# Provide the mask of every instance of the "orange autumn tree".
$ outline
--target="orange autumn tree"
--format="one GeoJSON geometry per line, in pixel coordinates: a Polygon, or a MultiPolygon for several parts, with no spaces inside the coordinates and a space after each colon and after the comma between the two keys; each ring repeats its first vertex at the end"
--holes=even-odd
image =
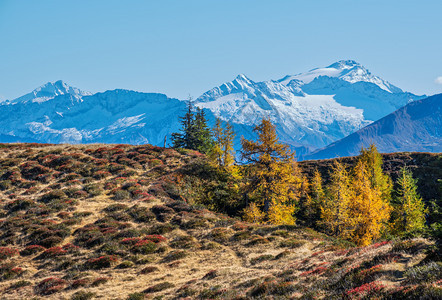
{"type": "Polygon", "coordinates": [[[294,214],[296,201],[299,199],[303,178],[297,165],[294,159],[294,154],[286,144],[280,143],[277,136],[275,127],[268,118],[264,118],[253,130],[258,133],[258,141],[252,141],[242,138],[241,142],[242,146],[241,158],[249,164],[244,169],[244,178],[246,181],[246,193],[250,203],[249,207],[245,209],[244,214],[245,219],[249,221],[261,220],[273,224],[295,224],[294,214]]]}

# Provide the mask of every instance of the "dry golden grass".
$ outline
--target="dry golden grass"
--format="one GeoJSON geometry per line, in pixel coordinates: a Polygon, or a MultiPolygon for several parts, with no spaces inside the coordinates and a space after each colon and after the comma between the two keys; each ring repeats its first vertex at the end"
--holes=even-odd
{"type": "MultiPolygon", "coordinates": [[[[426,257],[425,250],[432,243],[426,240],[413,240],[401,250],[393,251],[395,243],[387,242],[366,247],[345,249],[324,235],[305,228],[257,225],[243,223],[243,232],[233,225],[239,221],[179,202],[184,210],[166,210],[164,217],[156,215],[156,219],[148,221],[137,221],[128,213],[113,215],[114,221],[138,232],[140,239],[153,230],[172,224],[172,231],[161,233],[167,240],[153,253],[135,254],[127,247],[117,251],[118,263],[101,269],[88,269],[83,266],[89,258],[105,254],[100,247],[108,242],[122,243],[124,237],[117,236],[126,229],[118,228],[97,245],[88,247],[81,245],[77,252],[63,256],[59,260],[38,258],[38,254],[28,256],[18,255],[2,260],[1,265],[10,263],[25,270],[21,275],[11,278],[3,278],[0,282],[1,299],[22,299],[38,297],[50,299],[70,299],[79,291],[91,292],[98,299],[127,299],[132,293],[143,293],[146,299],[209,298],[243,299],[275,296],[282,299],[307,295],[311,291],[318,298],[341,295],[349,289],[374,280],[385,285],[389,291],[404,284],[404,272],[414,266],[421,264],[426,257]],[[43,294],[37,288],[40,282],[49,277],[65,278],[66,285],[53,293],[43,294]],[[89,283],[83,287],[71,288],[73,282],[81,278],[92,279],[107,277],[108,281],[98,286],[93,286],[89,283]],[[347,283],[345,288],[333,290],[334,286],[330,279],[349,281],[348,277],[352,270],[360,270],[354,283],[347,283]],[[362,278],[365,270],[379,264],[380,268],[375,270],[372,277],[362,278]],[[139,262],[120,269],[117,264],[130,259],[139,262]],[[186,255],[175,259],[169,257],[175,251],[185,251],[186,255]],[[56,265],[66,261],[72,262],[68,267],[59,269],[56,265]],[[14,288],[14,284],[23,281],[29,282],[28,286],[14,288]],[[377,261],[383,255],[388,258],[377,261]]],[[[136,187],[142,192],[151,191],[183,165],[197,159],[197,155],[175,153],[145,146],[149,161],[136,167],[124,166],[124,171],[133,172],[126,178],[120,181],[118,171],[108,177],[70,186],[63,181],[64,176],[71,172],[58,165],[51,167],[52,172],[63,171],[48,182],[38,182],[36,192],[25,194],[27,179],[12,181],[10,187],[0,191],[1,207],[1,225],[20,217],[33,223],[47,218],[57,225],[65,221],[57,213],[65,210],[71,217],[76,213],[86,212],[91,214],[75,220],[79,222],[69,226],[70,232],[58,245],[78,244],[76,231],[89,224],[104,221],[113,226],[105,209],[114,204],[126,204],[129,208],[135,205],[155,212],[155,207],[171,207],[178,203],[163,192],[139,199],[133,196],[120,200],[114,200],[113,189],[122,189],[125,184],[132,182],[143,183],[136,187]],[[27,209],[12,211],[7,208],[18,199],[29,199],[38,205],[42,205],[39,199],[57,184],[60,190],[92,184],[102,186],[110,182],[116,185],[111,189],[102,189],[102,194],[82,196],[77,199],[77,203],[59,210],[54,208],[46,215],[27,218],[27,209]],[[155,159],[161,160],[163,164],[159,169],[156,165],[155,159]]],[[[0,179],[6,182],[10,170],[19,168],[24,174],[23,164],[29,161],[39,161],[43,164],[42,156],[54,153],[61,156],[76,152],[78,157],[72,160],[73,169],[78,161],[86,161],[76,172],[82,172],[86,168],[92,168],[92,173],[98,170],[107,170],[110,163],[118,163],[130,153],[137,152],[144,153],[143,147],[106,145],[52,145],[44,146],[22,145],[10,145],[0,149],[0,179]],[[97,150],[103,148],[108,152],[117,151],[117,155],[108,154],[105,166],[94,169],[97,150]],[[17,160],[10,166],[10,160],[17,160]]],[[[17,229],[12,238],[6,236],[3,227],[2,246],[22,250],[29,244],[28,233],[17,229]]]]}

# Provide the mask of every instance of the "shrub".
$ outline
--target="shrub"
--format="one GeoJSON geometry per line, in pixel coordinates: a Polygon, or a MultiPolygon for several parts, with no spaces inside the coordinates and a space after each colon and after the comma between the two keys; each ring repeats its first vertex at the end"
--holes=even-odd
{"type": "Polygon", "coordinates": [[[258,237],[254,237],[248,244],[247,242],[247,246],[254,246],[256,245],[269,243],[269,240],[260,236],[256,236],[258,237]]]}
{"type": "Polygon", "coordinates": [[[132,248],[131,250],[136,253],[149,254],[155,252],[156,248],[157,250],[157,245],[153,242],[149,240],[141,240],[135,244],[132,248]]]}
{"type": "Polygon", "coordinates": [[[216,270],[210,270],[208,273],[207,272],[203,278],[204,279],[209,280],[214,278],[218,276],[218,271],[216,270]]]}
{"type": "Polygon", "coordinates": [[[114,200],[118,200],[117,201],[121,200],[130,199],[130,193],[128,191],[122,190],[117,190],[114,194],[114,200]]]}
{"type": "Polygon", "coordinates": [[[182,228],[187,229],[207,228],[210,227],[210,225],[207,221],[207,220],[199,218],[193,218],[181,225],[182,228]]]}
{"type": "Polygon", "coordinates": [[[403,252],[411,254],[415,254],[426,247],[427,246],[423,243],[415,240],[407,240],[403,241],[398,241],[394,243],[392,248],[392,252],[403,252]]]}
{"type": "Polygon", "coordinates": [[[117,268],[121,269],[132,268],[135,264],[131,261],[124,261],[120,263],[117,267],[117,268]]]}
{"type": "Polygon", "coordinates": [[[218,242],[225,242],[228,240],[229,236],[232,232],[232,230],[227,228],[214,228],[210,233],[210,237],[214,240],[218,242]]]}
{"type": "Polygon", "coordinates": [[[174,284],[167,282],[164,282],[157,284],[148,288],[143,292],[145,293],[153,293],[161,291],[174,287],[174,284]]]}
{"type": "Polygon", "coordinates": [[[24,271],[23,269],[19,267],[15,267],[12,263],[10,263],[6,264],[0,265],[0,280],[6,280],[11,279],[20,275],[25,272],[24,271]]]}
{"type": "Polygon", "coordinates": [[[4,260],[8,258],[12,257],[19,254],[18,250],[8,247],[0,247],[0,260],[4,260]]]}
{"type": "Polygon", "coordinates": [[[19,288],[32,285],[33,284],[29,281],[25,280],[22,280],[18,281],[10,285],[9,289],[19,289],[19,288]]]}
{"type": "Polygon", "coordinates": [[[120,242],[125,245],[130,245],[132,246],[139,242],[142,239],[138,237],[131,237],[129,238],[125,238],[120,242]]]}
{"type": "Polygon", "coordinates": [[[276,236],[280,236],[286,238],[290,236],[290,233],[286,230],[277,230],[273,232],[272,231],[271,235],[276,236]]]}
{"type": "Polygon", "coordinates": [[[417,266],[410,268],[405,272],[404,277],[406,278],[406,282],[414,284],[419,283],[430,283],[434,281],[438,280],[442,278],[442,262],[431,262],[427,264],[422,266],[417,266]]]}
{"type": "Polygon", "coordinates": [[[45,258],[54,257],[60,256],[65,254],[68,252],[61,247],[52,247],[44,251],[41,255],[41,257],[45,258]]]}
{"type": "Polygon", "coordinates": [[[251,259],[250,262],[253,265],[266,260],[270,260],[274,259],[274,256],[269,254],[265,254],[267,255],[262,255],[251,259]]]}
{"type": "Polygon", "coordinates": [[[117,256],[113,255],[106,255],[95,258],[88,259],[85,265],[86,268],[95,269],[110,268],[115,262],[119,261],[118,260],[117,256]]]}
{"type": "Polygon", "coordinates": [[[43,195],[40,199],[40,201],[44,203],[49,203],[58,200],[66,199],[67,197],[67,195],[61,190],[54,190],[50,192],[43,195]]]}
{"type": "Polygon", "coordinates": [[[153,226],[149,229],[149,233],[154,234],[163,234],[168,233],[176,229],[176,226],[173,225],[169,223],[164,223],[166,224],[157,224],[153,226]]]}
{"type": "Polygon", "coordinates": [[[251,236],[252,236],[250,232],[245,230],[244,230],[236,232],[232,237],[232,240],[237,241],[239,241],[251,238],[251,236]]]}
{"type": "Polygon", "coordinates": [[[145,207],[133,206],[128,211],[129,215],[134,218],[135,221],[138,222],[143,222],[147,223],[150,222],[155,219],[155,214],[152,213],[149,209],[145,207]]]}
{"type": "Polygon", "coordinates": [[[160,268],[153,266],[148,266],[144,268],[139,272],[142,274],[147,274],[152,273],[160,270],[158,269],[160,268]]]}
{"type": "Polygon", "coordinates": [[[73,281],[71,284],[71,288],[76,289],[80,287],[82,287],[86,286],[90,283],[90,279],[84,278],[80,279],[78,279],[73,281]]]}
{"type": "Polygon", "coordinates": [[[129,294],[127,300],[140,300],[145,299],[145,294],[140,292],[137,292],[129,294]]]}
{"type": "Polygon", "coordinates": [[[129,209],[127,208],[129,207],[125,204],[120,203],[117,203],[110,205],[105,208],[104,209],[105,212],[113,212],[123,210],[129,209]]]}
{"type": "Polygon", "coordinates": [[[164,256],[163,262],[167,262],[174,261],[180,259],[181,259],[187,256],[187,252],[183,250],[176,250],[167,254],[165,258],[164,256]]]}
{"type": "Polygon", "coordinates": [[[46,250],[46,248],[42,246],[38,245],[32,245],[28,246],[20,252],[20,255],[25,256],[32,255],[46,250]]]}
{"type": "Polygon", "coordinates": [[[279,247],[297,248],[302,246],[307,243],[306,242],[305,240],[301,240],[290,238],[292,239],[286,239],[280,242],[279,247]]]}
{"type": "Polygon", "coordinates": [[[80,247],[77,246],[71,243],[68,243],[64,245],[63,244],[62,249],[68,252],[69,253],[73,253],[78,252],[80,247]]]}
{"type": "Polygon", "coordinates": [[[153,234],[155,235],[148,235],[143,239],[148,240],[154,242],[155,244],[162,243],[167,241],[167,239],[161,235],[153,234]]]}
{"type": "Polygon", "coordinates": [[[51,236],[46,238],[45,238],[39,242],[39,245],[49,248],[50,247],[52,247],[62,242],[63,240],[63,238],[59,236],[51,236]]]}
{"type": "Polygon", "coordinates": [[[383,285],[374,281],[362,285],[358,287],[348,290],[343,294],[351,299],[359,299],[363,297],[367,299],[370,299],[377,295],[384,289],[383,285]]]}
{"type": "Polygon", "coordinates": [[[43,280],[38,284],[36,289],[37,293],[44,295],[47,295],[55,293],[60,291],[64,289],[66,284],[65,280],[54,277],[50,277],[43,280]]]}
{"type": "Polygon", "coordinates": [[[175,212],[174,210],[166,206],[160,205],[156,205],[151,208],[151,210],[156,216],[158,221],[162,222],[166,222],[172,219],[173,216],[175,212]]]}
{"type": "Polygon", "coordinates": [[[18,199],[16,200],[11,202],[6,205],[5,208],[9,210],[11,212],[19,211],[20,210],[26,210],[32,206],[35,205],[34,201],[33,201],[29,199],[18,199]]]}
{"type": "Polygon", "coordinates": [[[195,239],[191,236],[180,236],[173,240],[170,244],[170,246],[174,248],[187,249],[193,248],[197,246],[197,243],[195,239]]]}
{"type": "Polygon", "coordinates": [[[95,184],[88,184],[90,185],[86,185],[83,189],[92,197],[100,195],[103,191],[99,185],[95,184]]]}
{"type": "Polygon", "coordinates": [[[99,277],[95,279],[94,279],[92,283],[91,282],[91,286],[98,286],[105,283],[109,281],[111,279],[108,277],[99,277]]]}
{"type": "Polygon", "coordinates": [[[71,296],[71,300],[87,300],[92,299],[94,298],[96,294],[92,292],[82,291],[78,291],[71,296]]]}

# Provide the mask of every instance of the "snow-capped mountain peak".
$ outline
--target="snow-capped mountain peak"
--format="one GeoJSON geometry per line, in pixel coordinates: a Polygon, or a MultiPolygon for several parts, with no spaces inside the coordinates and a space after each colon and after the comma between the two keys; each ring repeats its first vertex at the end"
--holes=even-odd
{"type": "Polygon", "coordinates": [[[80,100],[82,96],[92,95],[92,93],[80,90],[80,89],[70,86],[61,80],[53,82],[49,82],[35,89],[31,92],[25,95],[10,101],[11,104],[34,102],[40,103],[45,102],[54,98],[58,96],[67,94],[71,95],[78,100],[80,100]]]}
{"type": "Polygon", "coordinates": [[[309,84],[316,79],[320,79],[322,77],[337,78],[350,83],[364,82],[371,83],[390,93],[402,93],[403,91],[399,88],[386,81],[379,77],[374,75],[359,63],[353,60],[341,60],[323,68],[316,68],[304,73],[290,76],[286,76],[278,81],[283,84],[287,85],[294,79],[301,81],[305,84],[309,84]]]}
{"type": "Polygon", "coordinates": [[[362,67],[363,69],[363,66],[357,62],[353,60],[343,60],[336,62],[327,67],[327,68],[342,69],[350,69],[356,67],[362,67]]]}

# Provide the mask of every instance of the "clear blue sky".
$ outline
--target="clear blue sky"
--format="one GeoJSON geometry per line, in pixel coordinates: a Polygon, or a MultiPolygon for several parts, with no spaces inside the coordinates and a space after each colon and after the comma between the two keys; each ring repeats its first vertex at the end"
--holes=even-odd
{"type": "Polygon", "coordinates": [[[61,79],[78,88],[94,92],[120,88],[149,92],[161,92],[173,97],[186,98],[188,94],[198,96],[212,87],[233,79],[241,72],[256,81],[280,78],[287,74],[294,74],[330,64],[341,59],[353,59],[364,65],[373,73],[408,91],[421,94],[432,94],[442,92],[442,83],[437,85],[436,78],[442,75],[442,1],[374,0],[307,0],[303,1],[289,0],[219,0],[157,0],[153,1],[143,0],[0,0],[0,99],[13,99],[47,82],[61,79]]]}

